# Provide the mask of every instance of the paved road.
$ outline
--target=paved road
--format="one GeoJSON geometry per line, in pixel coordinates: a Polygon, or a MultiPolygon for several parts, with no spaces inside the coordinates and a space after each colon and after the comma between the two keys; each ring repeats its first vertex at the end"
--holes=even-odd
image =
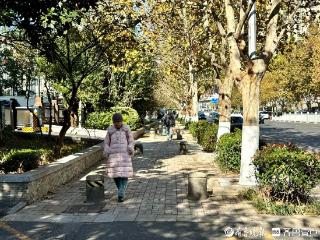
{"type": "Polygon", "coordinates": [[[273,121],[266,121],[266,123],[260,125],[261,129],[261,137],[269,141],[276,142],[286,143],[290,142],[305,148],[313,151],[320,152],[320,124],[304,123],[279,122],[273,121]]]}

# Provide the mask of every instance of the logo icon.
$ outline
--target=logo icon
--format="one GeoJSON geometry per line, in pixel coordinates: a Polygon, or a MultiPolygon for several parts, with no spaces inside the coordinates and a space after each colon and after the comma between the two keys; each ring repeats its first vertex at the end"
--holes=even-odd
{"type": "Polygon", "coordinates": [[[277,237],[281,236],[281,229],[279,228],[272,228],[272,235],[273,237],[277,237]]]}
{"type": "Polygon", "coordinates": [[[224,230],[226,236],[228,237],[232,237],[234,234],[234,229],[230,227],[226,227],[224,230]]]}

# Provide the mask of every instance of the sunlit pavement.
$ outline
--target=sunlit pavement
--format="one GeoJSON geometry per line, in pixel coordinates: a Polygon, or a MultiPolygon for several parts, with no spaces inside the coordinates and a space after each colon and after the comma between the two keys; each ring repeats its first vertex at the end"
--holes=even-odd
{"type": "MultiPolygon", "coordinates": [[[[239,198],[237,194],[240,187],[236,185],[223,187],[218,184],[218,179],[222,177],[233,177],[223,175],[213,163],[214,153],[204,153],[188,134],[182,134],[188,142],[189,151],[188,155],[179,155],[179,145],[177,141],[166,141],[165,137],[159,136],[153,136],[140,139],[144,146],[144,155],[135,157],[134,161],[135,177],[130,179],[125,202],[121,204],[117,202],[115,185],[111,179],[105,179],[105,201],[98,204],[86,203],[85,188],[85,175],[61,187],[57,191],[41,201],[36,202],[26,207],[17,213],[4,217],[0,225],[0,239],[153,239],[228,239],[237,239],[237,235],[249,239],[272,239],[272,228],[298,228],[319,229],[319,235],[314,234],[307,239],[320,239],[320,217],[306,217],[302,216],[286,217],[259,215],[249,203],[239,198]],[[189,173],[196,170],[209,173],[208,185],[209,199],[198,202],[192,202],[187,199],[187,178],[189,173]]],[[[103,161],[90,172],[105,173],[105,166],[103,161]]]]}

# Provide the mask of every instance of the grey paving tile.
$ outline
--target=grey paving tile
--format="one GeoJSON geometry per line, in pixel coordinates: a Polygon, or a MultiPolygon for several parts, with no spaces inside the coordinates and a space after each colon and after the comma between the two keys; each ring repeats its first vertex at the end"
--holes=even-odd
{"type": "Polygon", "coordinates": [[[148,221],[148,222],[152,221],[156,221],[157,215],[147,214],[140,214],[136,217],[135,221],[148,221]]]}
{"type": "Polygon", "coordinates": [[[176,222],[177,220],[177,216],[175,215],[170,215],[166,214],[164,215],[158,215],[156,219],[157,222],[176,222]]]}
{"type": "Polygon", "coordinates": [[[114,221],[135,221],[136,218],[138,214],[130,214],[124,213],[120,213],[115,217],[114,221]]]}
{"type": "Polygon", "coordinates": [[[114,214],[110,213],[102,213],[98,215],[97,215],[93,221],[96,222],[113,222],[115,220],[116,216],[114,214]]]}

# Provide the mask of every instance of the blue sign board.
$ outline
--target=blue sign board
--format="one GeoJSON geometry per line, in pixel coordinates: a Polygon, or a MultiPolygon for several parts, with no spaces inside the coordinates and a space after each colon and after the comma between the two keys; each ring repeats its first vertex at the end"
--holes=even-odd
{"type": "Polygon", "coordinates": [[[212,98],[211,101],[211,103],[216,104],[218,103],[218,98],[212,98]]]}

